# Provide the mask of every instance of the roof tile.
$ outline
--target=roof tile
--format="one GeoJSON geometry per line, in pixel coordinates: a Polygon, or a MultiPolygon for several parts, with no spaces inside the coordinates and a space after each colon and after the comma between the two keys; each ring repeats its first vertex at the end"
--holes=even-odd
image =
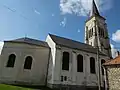
{"type": "Polygon", "coordinates": [[[120,55],[116,57],[117,58],[112,59],[102,65],[116,65],[120,64],[120,55]]]}

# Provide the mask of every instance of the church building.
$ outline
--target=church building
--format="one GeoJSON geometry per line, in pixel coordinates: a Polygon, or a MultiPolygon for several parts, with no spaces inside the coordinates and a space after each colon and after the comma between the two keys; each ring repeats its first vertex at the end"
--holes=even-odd
{"type": "Polygon", "coordinates": [[[108,32],[107,27],[107,25],[103,16],[101,16],[94,1],[95,0],[93,0],[91,13],[89,18],[86,20],[85,25],[85,43],[83,43],[56,35],[48,34],[48,35],[45,41],[37,40],[29,38],[26,37],[8,41],[4,41],[4,45],[0,56],[0,83],[12,84],[23,85],[44,86],[46,86],[52,88],[58,88],[62,90],[98,90],[98,86],[99,87],[103,89],[108,87],[106,87],[106,82],[104,73],[104,69],[102,68],[102,64],[107,60],[111,59],[112,58],[108,32]]]}

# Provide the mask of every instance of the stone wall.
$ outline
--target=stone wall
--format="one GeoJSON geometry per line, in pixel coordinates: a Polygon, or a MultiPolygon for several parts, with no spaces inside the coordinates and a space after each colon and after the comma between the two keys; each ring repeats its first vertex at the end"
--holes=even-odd
{"type": "Polygon", "coordinates": [[[107,67],[106,71],[107,69],[107,74],[108,84],[109,90],[120,90],[120,64],[119,66],[117,65],[115,66],[107,66],[106,69],[107,67]]]}

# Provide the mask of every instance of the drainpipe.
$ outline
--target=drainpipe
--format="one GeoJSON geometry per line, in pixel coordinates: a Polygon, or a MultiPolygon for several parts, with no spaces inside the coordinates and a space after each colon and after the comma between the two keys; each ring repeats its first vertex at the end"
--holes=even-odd
{"type": "Polygon", "coordinates": [[[107,77],[107,71],[105,67],[106,66],[103,66],[104,72],[105,85],[105,90],[109,90],[106,88],[108,88],[107,77]]]}
{"type": "Polygon", "coordinates": [[[97,56],[98,68],[98,90],[101,90],[101,79],[100,72],[100,68],[99,55],[99,47],[97,47],[97,56]]]}

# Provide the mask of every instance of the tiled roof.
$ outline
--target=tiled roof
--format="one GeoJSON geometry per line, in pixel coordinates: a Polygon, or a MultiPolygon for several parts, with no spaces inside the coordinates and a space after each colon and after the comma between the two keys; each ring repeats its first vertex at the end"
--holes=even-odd
{"type": "Polygon", "coordinates": [[[104,65],[116,65],[120,64],[120,55],[115,58],[110,60],[103,64],[104,65]]]}
{"type": "MultiPolygon", "coordinates": [[[[73,40],[62,37],[50,34],[49,34],[52,39],[56,44],[70,48],[75,49],[86,51],[86,52],[97,53],[97,49],[92,47],[93,46],[83,43],[73,40]]],[[[100,52],[99,53],[99,54],[103,55],[107,56],[106,55],[100,52]]]]}
{"type": "Polygon", "coordinates": [[[4,41],[7,42],[12,42],[21,43],[25,43],[29,44],[38,45],[46,47],[49,47],[47,43],[47,42],[42,41],[38,40],[25,37],[24,38],[14,39],[16,40],[4,41]]]}

